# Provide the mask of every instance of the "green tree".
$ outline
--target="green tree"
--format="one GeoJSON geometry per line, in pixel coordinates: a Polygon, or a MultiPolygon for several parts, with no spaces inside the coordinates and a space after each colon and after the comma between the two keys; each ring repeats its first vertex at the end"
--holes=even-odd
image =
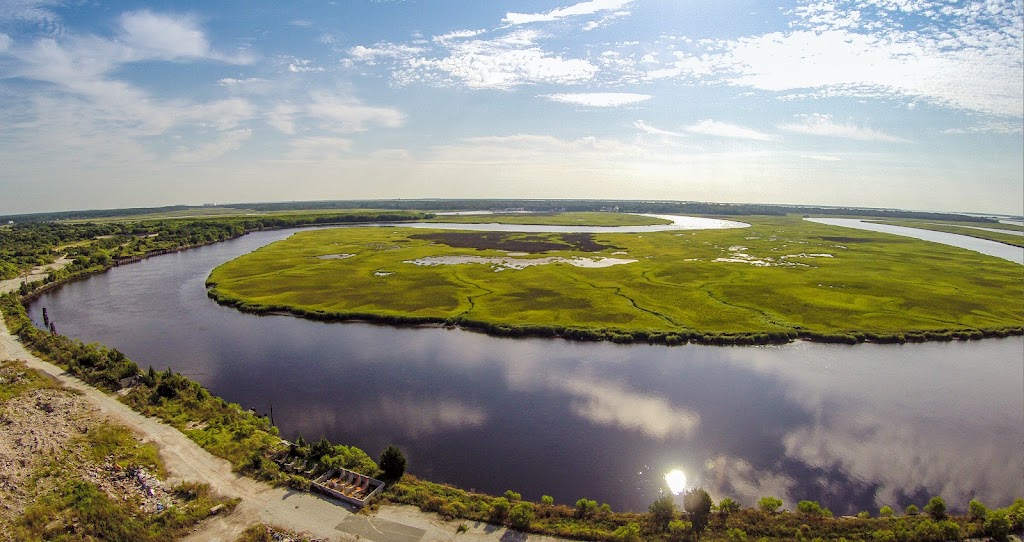
{"type": "Polygon", "coordinates": [[[584,518],[592,516],[596,510],[598,504],[595,500],[590,500],[585,498],[581,498],[576,503],[576,513],[577,517],[584,518]]]}
{"type": "Polygon", "coordinates": [[[885,505],[880,508],[879,515],[884,518],[891,517],[895,514],[893,508],[887,505],[885,505]]]}
{"type": "Polygon", "coordinates": [[[969,515],[972,520],[978,521],[982,521],[986,519],[988,512],[988,508],[984,504],[977,500],[971,500],[968,507],[969,515]]]}
{"type": "Polygon", "coordinates": [[[1010,523],[1005,510],[993,510],[988,513],[984,526],[984,530],[987,535],[997,540],[1005,540],[1009,534],[1010,530],[1010,523]]]}
{"type": "Polygon", "coordinates": [[[925,512],[934,519],[939,520],[944,519],[946,515],[946,506],[943,499],[939,496],[935,496],[930,499],[928,504],[924,508],[925,512]]]}
{"type": "Polygon", "coordinates": [[[727,516],[729,514],[740,510],[740,504],[731,498],[727,497],[721,500],[718,506],[720,513],[727,516]]]}
{"type": "Polygon", "coordinates": [[[508,489],[503,496],[511,502],[516,502],[521,500],[521,494],[508,489]]]}
{"type": "Polygon", "coordinates": [[[664,495],[653,502],[649,507],[650,521],[652,528],[657,531],[665,531],[675,515],[676,511],[675,503],[671,495],[664,495]]]}
{"type": "Polygon", "coordinates": [[[780,499],[770,496],[762,497],[758,502],[758,508],[767,513],[776,513],[783,503],[780,499]]]}
{"type": "Polygon", "coordinates": [[[510,507],[509,501],[503,497],[497,497],[491,501],[491,515],[492,519],[501,522],[507,517],[510,507]]]}
{"type": "Polygon", "coordinates": [[[919,509],[916,505],[912,504],[908,506],[907,506],[905,510],[905,515],[910,516],[915,516],[919,514],[919,509]]]}
{"type": "Polygon", "coordinates": [[[826,515],[824,510],[817,501],[803,500],[797,504],[797,511],[804,515],[821,517],[826,515]]]}
{"type": "Polygon", "coordinates": [[[702,488],[696,488],[685,493],[683,501],[684,507],[686,511],[690,516],[690,520],[693,526],[693,532],[698,536],[704,531],[708,523],[713,502],[708,493],[702,488]]]}
{"type": "Polygon", "coordinates": [[[519,502],[512,507],[508,514],[509,523],[515,528],[522,530],[528,529],[530,525],[535,519],[535,513],[533,504],[528,502],[519,502]]]}
{"type": "Polygon", "coordinates": [[[399,480],[404,474],[407,464],[406,458],[399,448],[392,444],[387,447],[381,454],[378,462],[380,467],[384,474],[384,477],[391,480],[399,480]]]}
{"type": "Polygon", "coordinates": [[[547,505],[545,506],[550,506],[554,505],[554,500],[552,496],[548,495],[543,495],[541,499],[542,504],[547,505]]]}

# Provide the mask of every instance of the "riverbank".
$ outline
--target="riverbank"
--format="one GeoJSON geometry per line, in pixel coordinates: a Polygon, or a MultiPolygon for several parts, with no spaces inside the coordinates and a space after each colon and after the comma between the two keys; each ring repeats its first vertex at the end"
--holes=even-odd
{"type": "MultiPolygon", "coordinates": [[[[445,510],[458,512],[459,508],[456,504],[455,506],[457,495],[466,493],[451,487],[419,482],[410,486],[415,490],[407,494],[407,498],[416,499],[422,499],[418,504],[428,510],[433,508],[444,507],[447,503],[452,505],[445,507],[445,510]]],[[[730,521],[723,517],[721,523],[713,522],[711,528],[714,529],[724,528],[744,529],[745,523],[737,523],[742,518],[748,518],[760,516],[750,516],[743,514],[734,515],[730,521]]],[[[174,424],[180,424],[184,427],[188,426],[190,421],[194,421],[200,425],[207,423],[206,419],[196,416],[188,416],[171,419],[174,424]]],[[[896,523],[889,524],[865,522],[867,523],[854,523],[858,529],[868,529],[873,527],[877,530],[885,530],[890,527],[896,528],[896,523]]],[[[808,520],[795,516],[779,516],[786,521],[777,524],[778,529],[788,528],[787,525],[791,522],[799,522],[808,520]]],[[[605,534],[601,535],[596,534],[587,537],[594,539],[613,539],[616,528],[604,531],[605,534]]],[[[764,529],[776,529],[776,527],[769,527],[767,524],[760,527],[755,526],[746,527],[753,537],[755,532],[760,532],[765,533],[764,529]]],[[[708,534],[708,539],[725,538],[725,531],[721,530],[714,530],[708,534]]],[[[632,520],[626,520],[624,524],[619,524],[620,527],[625,527],[631,521],[637,521],[640,516],[634,515],[622,517],[625,518],[632,517],[632,520]]],[[[184,397],[191,393],[194,397],[199,392],[194,388],[189,388],[189,392],[182,395],[184,397]]],[[[219,431],[235,434],[235,429],[227,427],[219,431]]],[[[482,513],[475,508],[467,508],[467,513],[482,513]]],[[[452,528],[452,533],[458,525],[457,519],[454,523],[447,524],[452,528]]],[[[838,528],[834,525],[830,523],[823,525],[831,529],[838,528]]],[[[480,502],[482,498],[474,497],[472,502],[480,502]]],[[[491,502],[496,497],[487,497],[487,502],[491,502]]],[[[910,525],[912,529],[917,524],[907,523],[903,526],[910,525]]],[[[194,438],[203,436],[200,433],[195,433],[194,438]]],[[[475,521],[471,521],[466,525],[475,525],[475,521]]],[[[537,508],[539,516],[543,508],[537,508]]],[[[479,527],[482,529],[487,529],[486,525],[479,527]]],[[[908,518],[907,522],[913,521],[920,522],[917,520],[909,520],[908,518]]],[[[786,533],[778,536],[787,537],[786,533]]],[[[230,414],[230,410],[222,412],[230,414]]],[[[534,503],[535,506],[541,507],[541,505],[534,503]]],[[[181,382],[177,379],[174,379],[175,382],[181,382]]],[[[779,533],[785,532],[780,529],[779,533]]],[[[602,519],[602,521],[607,521],[607,519],[602,519]]],[[[842,528],[847,529],[849,526],[842,528]]],[[[189,434],[193,434],[191,430],[189,434]]],[[[574,514],[570,511],[570,515],[574,514]]],[[[617,524],[612,523],[613,526],[617,524]]]]}
{"type": "Polygon", "coordinates": [[[1024,335],[1024,311],[1013,299],[1024,292],[1017,265],[964,250],[883,233],[867,232],[809,222],[797,217],[743,217],[752,225],[739,229],[634,233],[559,233],[368,228],[301,232],[217,266],[205,281],[210,299],[255,314],[284,313],[320,321],[363,321],[395,325],[435,325],[457,327],[503,337],[555,337],[573,340],[642,344],[765,345],[802,340],[831,343],[896,343],[961,340],[1024,335]]]}

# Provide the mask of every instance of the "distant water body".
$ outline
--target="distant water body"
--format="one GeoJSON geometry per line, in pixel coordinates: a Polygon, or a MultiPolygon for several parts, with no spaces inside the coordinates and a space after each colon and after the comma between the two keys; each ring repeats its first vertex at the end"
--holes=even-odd
{"type": "Polygon", "coordinates": [[[857,219],[835,218],[806,218],[805,220],[822,224],[845,227],[904,236],[966,249],[1007,260],[1024,265],[1024,248],[979,238],[956,234],[869,222],[857,219]]]}

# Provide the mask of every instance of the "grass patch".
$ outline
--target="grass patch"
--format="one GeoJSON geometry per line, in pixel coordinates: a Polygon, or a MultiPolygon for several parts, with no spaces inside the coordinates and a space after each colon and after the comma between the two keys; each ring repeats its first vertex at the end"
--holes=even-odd
{"type": "Polygon", "coordinates": [[[662,232],[639,234],[581,234],[426,231],[395,228],[358,228],[302,232],[219,266],[209,276],[210,297],[251,312],[285,311],[320,320],[368,319],[392,323],[446,323],[502,335],[529,335],[626,342],[738,344],[783,342],[797,337],[832,342],[949,340],[1021,334],[1024,311],[1019,302],[1024,293],[1020,265],[956,248],[881,233],[848,231],[791,217],[743,217],[753,227],[742,229],[662,232]],[[522,257],[629,258],[635,263],[599,268],[576,267],[564,262],[513,269],[484,264],[418,266],[408,262],[427,257],[448,256],[507,257],[507,251],[528,252],[522,257]],[[319,259],[319,255],[353,254],[345,259],[319,259]]]}
{"type": "Polygon", "coordinates": [[[445,215],[436,217],[431,221],[449,223],[491,223],[529,225],[588,226],[639,226],[672,224],[670,220],[634,214],[611,212],[555,212],[551,213],[539,212],[518,214],[509,213],[505,214],[500,213],[477,215],[445,215]]]}

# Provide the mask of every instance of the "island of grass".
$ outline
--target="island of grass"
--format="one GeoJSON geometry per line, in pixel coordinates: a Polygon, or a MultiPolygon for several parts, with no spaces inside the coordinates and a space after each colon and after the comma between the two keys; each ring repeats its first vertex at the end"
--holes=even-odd
{"type": "Polygon", "coordinates": [[[439,214],[430,221],[446,223],[491,223],[533,225],[579,226],[643,226],[672,224],[671,220],[650,215],[610,212],[541,212],[519,213],[486,212],[467,214],[439,214]]]}
{"type": "Polygon", "coordinates": [[[559,336],[572,339],[662,343],[757,344],[784,342],[798,338],[849,343],[964,339],[1024,333],[1024,281],[1018,264],[960,249],[898,236],[816,224],[797,217],[744,216],[751,228],[626,234],[476,232],[393,227],[332,229],[302,232],[217,267],[207,280],[210,298],[252,312],[284,312],[319,320],[364,320],[398,324],[433,324],[455,325],[499,335],[559,336]]]}

